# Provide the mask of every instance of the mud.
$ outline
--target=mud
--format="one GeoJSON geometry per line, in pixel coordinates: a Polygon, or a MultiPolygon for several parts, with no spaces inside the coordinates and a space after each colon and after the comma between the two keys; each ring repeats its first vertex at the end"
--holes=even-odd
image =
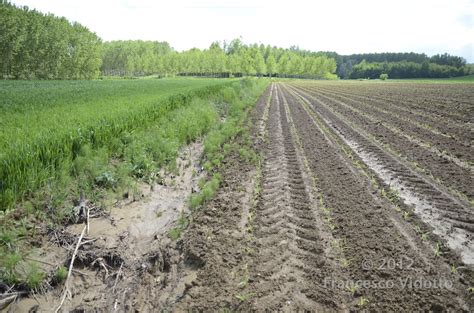
{"type": "MultiPolygon", "coordinates": [[[[293,97],[289,97],[297,127],[300,131],[309,161],[318,180],[322,192],[325,196],[326,206],[332,208],[335,225],[334,237],[341,239],[346,243],[345,254],[350,261],[347,270],[351,272],[349,277],[362,279],[367,277],[379,281],[404,279],[400,277],[416,277],[424,280],[453,279],[447,270],[440,270],[435,274],[426,268],[447,268],[440,260],[430,258],[431,250],[414,232],[405,220],[396,215],[390,204],[367,186],[366,179],[359,174],[348,160],[344,161],[344,153],[339,149],[335,149],[336,143],[330,144],[330,138],[320,135],[316,112],[312,117],[309,106],[304,106],[293,97]],[[407,257],[414,263],[408,268],[401,268],[393,273],[387,268],[367,269],[364,263],[381,264],[388,259],[402,259],[407,257]]],[[[412,290],[410,296],[401,290],[388,294],[383,290],[366,290],[363,296],[377,300],[368,307],[385,310],[431,310],[439,305],[443,306],[464,307],[462,287],[458,286],[459,290],[444,290],[444,300],[440,301],[436,292],[432,290],[412,290]],[[427,302],[419,303],[418,298],[423,298],[427,302]]],[[[325,121],[319,118],[319,123],[324,127],[325,121]]]]}
{"type": "MultiPolygon", "coordinates": [[[[168,232],[175,226],[181,214],[188,214],[187,199],[191,193],[198,190],[198,181],[204,175],[199,164],[203,146],[199,143],[195,143],[182,150],[177,160],[178,175],[162,172],[163,184],[151,186],[145,185],[140,186],[141,199],[137,201],[130,199],[122,201],[113,206],[107,214],[97,217],[91,214],[89,232],[83,240],[74,264],[74,271],[70,281],[71,295],[60,309],[64,311],[77,310],[92,310],[107,311],[111,308],[121,311],[152,309],[158,301],[158,290],[165,294],[167,281],[176,281],[177,264],[181,257],[175,243],[168,238],[168,232]]],[[[60,265],[69,266],[71,253],[85,224],[73,224],[58,232],[51,233],[50,240],[46,241],[36,253],[35,259],[40,260],[45,271],[51,271],[60,265]]],[[[54,310],[59,304],[63,289],[59,286],[50,286],[48,292],[21,299],[8,309],[13,312],[24,312],[31,311],[48,312],[54,310]]],[[[168,296],[183,293],[184,284],[177,283],[168,296]]],[[[180,274],[183,282],[194,275],[192,271],[184,271],[180,274]]]]}
{"type": "MultiPolygon", "coordinates": [[[[402,134],[409,140],[411,140],[426,149],[434,151],[437,154],[467,169],[473,170],[469,166],[468,162],[472,157],[472,150],[468,138],[457,138],[457,136],[451,133],[447,133],[444,128],[440,127],[437,122],[427,124],[424,119],[417,119],[412,112],[402,112],[397,109],[401,106],[388,105],[382,102],[375,101],[370,98],[362,100],[343,94],[325,91],[316,88],[315,92],[346,103],[356,110],[364,113],[373,121],[386,124],[388,128],[402,134]]],[[[463,135],[470,135],[464,129],[463,135]]]]}

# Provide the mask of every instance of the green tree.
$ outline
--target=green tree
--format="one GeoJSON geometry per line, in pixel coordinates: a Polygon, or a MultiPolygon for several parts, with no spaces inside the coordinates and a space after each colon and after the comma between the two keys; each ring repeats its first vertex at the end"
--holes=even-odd
{"type": "Polygon", "coordinates": [[[270,52],[269,56],[267,58],[266,63],[267,71],[270,77],[272,77],[273,74],[276,73],[277,70],[277,66],[275,57],[274,57],[273,53],[270,52]]]}

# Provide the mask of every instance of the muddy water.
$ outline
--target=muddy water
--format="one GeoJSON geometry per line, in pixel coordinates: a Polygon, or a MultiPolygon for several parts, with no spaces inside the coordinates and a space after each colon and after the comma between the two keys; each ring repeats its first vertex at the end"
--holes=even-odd
{"type": "MultiPolygon", "coordinates": [[[[154,264],[149,260],[160,254],[164,246],[173,244],[168,237],[169,230],[177,225],[177,221],[182,213],[188,213],[187,200],[192,192],[198,189],[198,181],[204,175],[199,164],[203,149],[202,143],[195,143],[181,150],[176,162],[180,173],[176,176],[162,171],[163,184],[154,186],[142,185],[140,189],[141,198],[137,201],[129,200],[111,207],[108,215],[90,219],[90,230],[84,239],[75,262],[75,269],[69,283],[71,293],[60,310],[84,309],[86,311],[99,308],[122,311],[126,306],[128,294],[133,294],[136,287],[138,276],[144,276],[154,264]]],[[[68,266],[70,257],[76,241],[85,224],[69,225],[62,233],[69,235],[72,245],[57,245],[62,240],[56,240],[54,237],[35,253],[35,259],[40,260],[44,271],[51,272],[59,265],[68,266]]],[[[63,289],[61,285],[42,294],[24,298],[7,308],[13,312],[27,312],[32,309],[42,312],[54,311],[59,304],[63,289]]],[[[175,285],[175,293],[184,288],[184,284],[175,285]]],[[[193,273],[184,276],[184,283],[192,277],[193,273]]],[[[161,276],[157,274],[153,282],[159,283],[161,276]]],[[[170,264],[169,272],[176,272],[176,268],[170,264]]]]}
{"type": "MultiPolygon", "coordinates": [[[[95,238],[100,238],[98,243],[103,242],[104,247],[111,248],[119,247],[125,240],[130,251],[126,252],[128,257],[140,257],[150,251],[150,243],[158,238],[165,236],[182,213],[187,213],[187,200],[192,191],[197,189],[197,184],[202,175],[198,162],[202,152],[202,144],[193,144],[182,151],[177,160],[180,175],[176,176],[162,172],[162,176],[166,177],[163,185],[154,185],[152,189],[148,186],[143,186],[141,191],[143,196],[142,200],[128,203],[111,209],[109,218],[102,218],[92,221],[90,235],[95,238]]],[[[83,226],[75,225],[76,231],[83,226]]]]}

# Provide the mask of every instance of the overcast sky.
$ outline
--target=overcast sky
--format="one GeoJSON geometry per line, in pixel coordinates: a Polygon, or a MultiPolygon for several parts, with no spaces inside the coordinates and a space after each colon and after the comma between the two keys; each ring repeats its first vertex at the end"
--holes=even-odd
{"type": "Polygon", "coordinates": [[[470,62],[474,62],[473,44],[474,38],[474,0],[333,0],[319,1],[285,0],[176,0],[172,1],[142,0],[12,0],[15,4],[29,6],[45,13],[49,12],[79,22],[98,34],[103,40],[135,39],[167,41],[178,51],[194,47],[206,48],[215,40],[229,40],[242,36],[244,43],[261,43],[285,47],[297,44],[300,48],[317,51],[335,51],[341,54],[372,52],[424,52],[429,55],[446,52],[464,57],[470,62]]]}

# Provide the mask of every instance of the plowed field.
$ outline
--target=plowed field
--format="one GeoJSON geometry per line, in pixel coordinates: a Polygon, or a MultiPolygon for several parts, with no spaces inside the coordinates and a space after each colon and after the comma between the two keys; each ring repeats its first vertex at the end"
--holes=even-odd
{"type": "Polygon", "coordinates": [[[273,83],[257,105],[253,117],[255,143],[262,156],[262,163],[254,170],[231,162],[223,180],[228,182],[208,208],[200,212],[185,237],[185,250],[198,267],[197,276],[183,297],[168,304],[176,308],[205,310],[219,307],[241,310],[280,310],[345,311],[363,309],[382,311],[468,311],[473,308],[473,283],[474,245],[472,236],[474,231],[472,157],[472,143],[473,89],[466,85],[358,84],[297,82],[293,83],[273,83]]]}

